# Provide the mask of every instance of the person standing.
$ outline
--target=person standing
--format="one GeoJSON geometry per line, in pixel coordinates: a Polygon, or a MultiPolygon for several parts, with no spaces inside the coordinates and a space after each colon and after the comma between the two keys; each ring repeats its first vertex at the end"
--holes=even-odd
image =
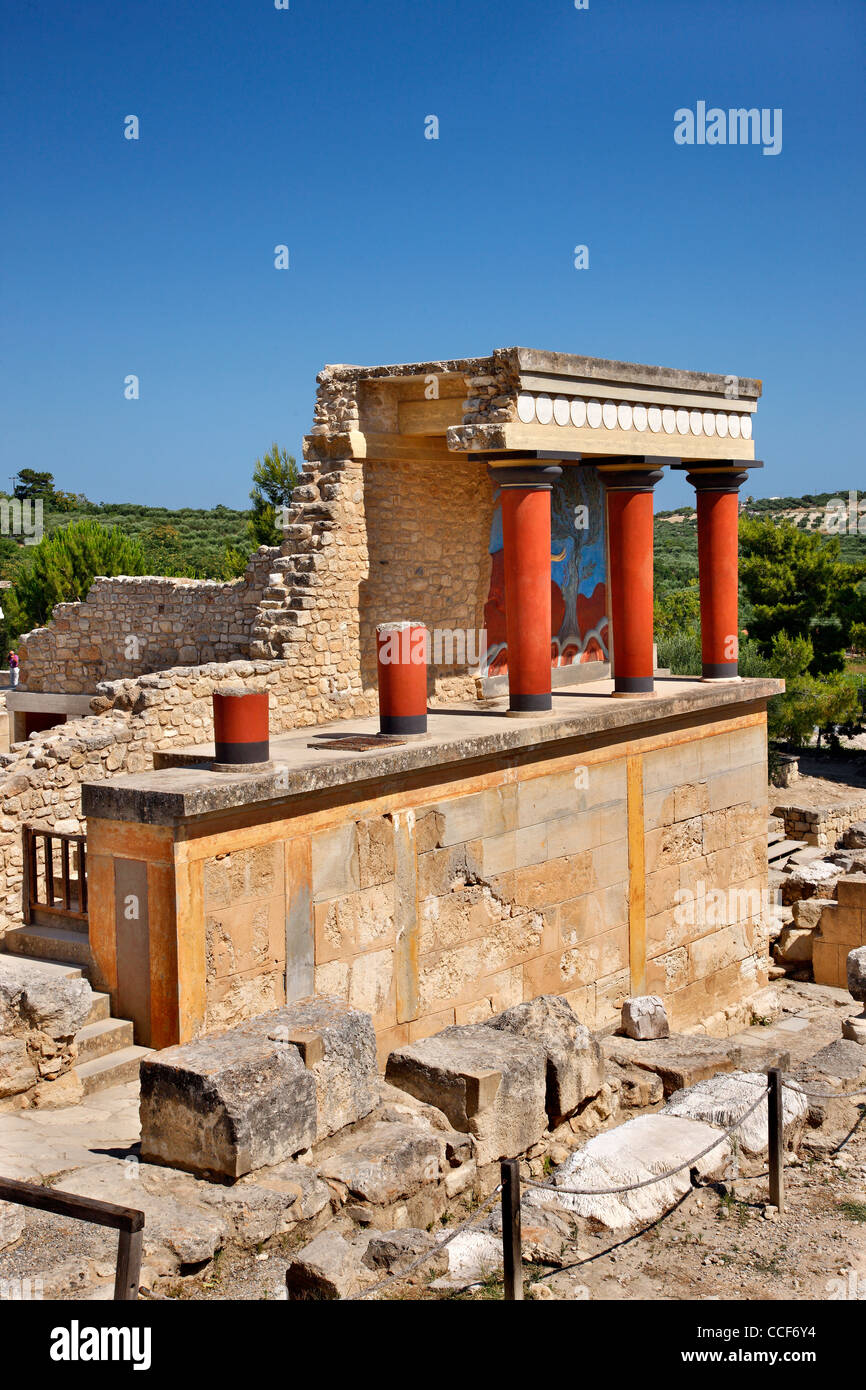
{"type": "Polygon", "coordinates": [[[9,657],[10,679],[10,685],[15,688],[18,685],[19,677],[19,659],[16,652],[10,650],[9,657]]]}

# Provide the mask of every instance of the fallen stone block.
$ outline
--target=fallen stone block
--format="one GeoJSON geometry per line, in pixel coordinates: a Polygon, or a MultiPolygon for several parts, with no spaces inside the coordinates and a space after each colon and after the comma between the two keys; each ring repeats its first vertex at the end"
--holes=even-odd
{"type": "Polygon", "coordinates": [[[644,1041],[633,1040],[619,1036],[610,1036],[602,1039],[602,1047],[606,1057],[624,1066],[634,1065],[654,1072],[661,1078],[666,1096],[670,1096],[676,1090],[684,1089],[709,1076],[734,1069],[741,1062],[741,1049],[727,1040],[692,1034],[672,1034],[667,1038],[644,1041]]]}
{"type": "Polygon", "coordinates": [[[629,997],[623,1002],[621,1012],[621,1032],[628,1038],[639,1040],[648,1040],[665,1038],[670,1035],[669,1023],[662,998],[655,995],[629,997]]]}
{"type": "Polygon", "coordinates": [[[695,1166],[700,1176],[715,1178],[724,1175],[732,1153],[731,1145],[714,1126],[691,1119],[661,1114],[640,1116],[593,1138],[552,1173],[550,1190],[530,1189],[525,1199],[528,1204],[553,1205],[586,1219],[593,1227],[617,1231],[655,1220],[671,1207],[691,1188],[690,1168],[695,1166]],[[560,1190],[567,1187],[596,1190],[598,1195],[574,1195],[560,1190]],[[715,1141],[719,1141],[705,1157],[693,1163],[696,1155],[715,1141]],[[661,1179],[646,1186],[633,1186],[653,1177],[661,1179]],[[628,1192],[610,1193],[605,1189],[631,1187],[628,1192]],[[681,1169],[669,1177],[659,1177],[676,1169],[681,1169]]]}
{"type": "Polygon", "coordinates": [[[316,1140],[321,1140],[368,1115],[378,1102],[379,1078],[377,1064],[376,1041],[371,1015],[351,1008],[338,998],[323,996],[302,999],[239,1024],[239,1032],[265,1035],[271,1039],[290,1043],[297,1047],[315,1081],[317,1101],[316,1140]]]}
{"type": "MultiPolygon", "coordinates": [[[[726,1129],[749,1110],[767,1084],[766,1076],[758,1072],[737,1071],[712,1077],[673,1095],[661,1114],[698,1120],[726,1129]]],[[[747,1155],[757,1157],[767,1153],[769,1142],[767,1098],[762,1098],[759,1105],[733,1132],[733,1136],[747,1155]]],[[[783,1131],[789,1147],[795,1143],[805,1123],[808,1111],[808,1100],[797,1083],[786,1083],[783,1087],[783,1131]]]]}
{"type": "Polygon", "coordinates": [[[92,991],[86,979],[46,973],[45,969],[24,959],[5,957],[0,964],[0,1033],[22,1035],[31,1030],[46,1033],[51,1039],[72,1038],[86,1022],[92,1007],[92,991]]]}
{"type": "Polygon", "coordinates": [[[843,845],[847,848],[866,848],[866,821],[859,821],[851,824],[844,833],[842,839],[843,845]]]}
{"type": "Polygon", "coordinates": [[[311,1146],[316,1137],[316,1087],[312,1072],[307,1069],[296,1047],[258,1034],[235,1030],[154,1052],[142,1060],[140,1072],[141,1159],[168,1165],[207,1176],[236,1178],[254,1169],[279,1162],[311,1146]]]}
{"type": "Polygon", "coordinates": [[[624,1066],[609,1060],[606,1065],[606,1081],[614,1088],[618,1086],[619,1090],[620,1103],[623,1108],[640,1109],[661,1103],[664,1097],[664,1088],[660,1077],[653,1072],[634,1066],[624,1066]]]}
{"type": "Polygon", "coordinates": [[[866,1057],[858,1043],[850,1040],[839,1039],[822,1048],[804,1063],[800,1070],[803,1076],[808,1077],[814,1075],[840,1081],[857,1081],[866,1080],[866,1057]]]}
{"type": "Polygon", "coordinates": [[[790,905],[799,900],[818,896],[819,887],[824,897],[830,897],[831,893],[843,872],[842,867],[822,860],[817,860],[809,864],[798,866],[791,874],[784,877],[781,884],[782,905],[790,905]]]}
{"type": "Polygon", "coordinates": [[[598,1094],[605,1080],[603,1055],[600,1046],[580,1021],[566,1000],[558,996],[540,996],[529,1002],[515,1005],[492,1019],[485,1026],[526,1038],[543,1047],[546,1059],[546,1108],[550,1127],[554,1128],[576,1110],[588,1099],[598,1094]]]}
{"type": "Polygon", "coordinates": [[[501,1238],[488,1231],[469,1228],[458,1235],[446,1248],[448,1255],[448,1272],[430,1283],[433,1289],[456,1289],[469,1287],[496,1275],[502,1276],[503,1256],[501,1238]]]}
{"type": "Polygon", "coordinates": [[[792,911],[794,925],[799,928],[815,929],[820,925],[821,917],[825,907],[830,906],[834,908],[837,906],[835,899],[820,897],[813,897],[799,900],[793,904],[792,911]]]}
{"type": "Polygon", "coordinates": [[[434,1253],[446,1233],[437,1234],[414,1228],[378,1232],[369,1240],[361,1262],[380,1276],[402,1273],[420,1257],[427,1257],[417,1271],[419,1277],[445,1274],[450,1266],[447,1248],[434,1253]]]}
{"type": "Polygon", "coordinates": [[[25,1038],[13,1037],[0,1037],[0,1099],[4,1099],[27,1091],[38,1082],[38,1074],[30,1058],[25,1038]]]}
{"type": "Polygon", "coordinates": [[[352,1197],[377,1205],[387,1205],[411,1196],[427,1184],[438,1182],[447,1165],[444,1137],[416,1126],[396,1123],[372,1122],[335,1140],[330,1153],[317,1162],[320,1177],[341,1183],[352,1197]]]}
{"type": "Polygon", "coordinates": [[[361,1262],[368,1238],[347,1239],[337,1231],[324,1231],[294,1256],[286,1271],[287,1298],[292,1301],[325,1300],[337,1300],[351,1298],[365,1285],[377,1282],[375,1275],[361,1262]]]}
{"type": "Polygon", "coordinates": [[[541,1138],[548,1126],[545,1105],[547,1056],[540,1044],[485,1025],[453,1026],[418,1043],[396,1049],[389,1056],[386,1069],[386,1081],[443,1111],[454,1128],[475,1135],[479,1166],[523,1153],[541,1138]]]}
{"type": "Polygon", "coordinates": [[[806,927],[791,927],[783,927],[773,951],[774,960],[780,964],[801,964],[811,962],[812,958],[814,935],[814,929],[806,927]]]}
{"type": "Polygon", "coordinates": [[[866,1002],[866,947],[859,947],[850,951],[847,955],[847,980],[848,990],[854,999],[860,1002],[866,1002]]]}

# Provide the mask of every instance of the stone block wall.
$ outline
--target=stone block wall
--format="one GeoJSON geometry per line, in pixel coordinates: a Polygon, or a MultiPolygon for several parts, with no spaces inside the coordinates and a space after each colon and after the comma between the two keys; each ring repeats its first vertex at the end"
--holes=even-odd
{"type": "Polygon", "coordinates": [[[799,800],[777,802],[772,813],[783,818],[785,833],[789,838],[801,839],[812,845],[824,848],[833,848],[844,833],[853,823],[866,817],[866,796],[844,804],[838,803],[822,807],[815,807],[799,800]]]}
{"type": "Polygon", "coordinates": [[[847,990],[847,956],[850,951],[866,944],[866,874],[856,873],[839,878],[836,890],[836,901],[826,904],[822,911],[818,928],[813,937],[812,946],[813,975],[815,983],[828,985],[847,990]]]}
{"type": "MultiPolygon", "coordinates": [[[[613,1027],[628,993],[657,992],[665,999],[674,1027],[727,1033],[749,1019],[743,1003],[767,983],[765,719],[762,713],[701,722],[666,734],[629,739],[627,731],[593,744],[522,752],[503,766],[488,764],[414,782],[406,773],[382,788],[357,784],[297,803],[268,803],[159,832],[175,839],[177,937],[196,977],[178,986],[178,997],[199,1002],[177,1021],[160,1019],[159,1036],[180,1041],[283,1003],[287,970],[296,994],[336,995],[373,1016],[381,1053],[458,1023],[474,1022],[543,993],[563,994],[589,1028],[613,1027]]],[[[91,943],[111,941],[113,893],[106,879],[101,896],[105,921],[91,922],[91,943]]],[[[89,825],[94,844],[110,845],[106,820],[89,825]]]]}

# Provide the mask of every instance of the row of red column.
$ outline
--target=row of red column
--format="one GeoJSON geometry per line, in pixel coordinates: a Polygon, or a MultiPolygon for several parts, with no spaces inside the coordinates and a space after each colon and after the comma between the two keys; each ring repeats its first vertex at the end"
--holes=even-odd
{"type": "MultiPolygon", "coordinates": [[[[526,462],[490,469],[501,490],[510,714],[527,716],[551,708],[551,489],[562,468],[526,462]]],[[[662,476],[657,459],[633,458],[597,463],[605,486],[607,513],[610,638],[615,697],[641,697],[653,693],[653,488],[662,476]]],[[[697,505],[703,677],[708,680],[737,678],[738,604],[738,490],[747,475],[744,464],[673,465],[688,468],[688,479],[696,489],[697,505]]]]}

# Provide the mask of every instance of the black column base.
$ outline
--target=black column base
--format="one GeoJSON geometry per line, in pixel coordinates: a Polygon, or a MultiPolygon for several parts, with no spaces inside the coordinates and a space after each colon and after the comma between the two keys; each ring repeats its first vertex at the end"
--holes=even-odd
{"type": "Polygon", "coordinates": [[[552,693],[526,694],[509,693],[509,710],[518,713],[524,713],[543,712],[552,710],[552,693]]]}
{"type": "Polygon", "coordinates": [[[225,765],[242,765],[264,763],[269,760],[269,739],[258,742],[237,742],[233,743],[215,742],[215,762],[225,765]]]}
{"type": "Polygon", "coordinates": [[[420,715],[406,716],[388,715],[380,714],[380,733],[388,735],[401,735],[422,734],[427,732],[427,713],[420,715]]]}
{"type": "Polygon", "coordinates": [[[702,668],[702,674],[704,679],[729,679],[738,677],[738,661],[733,662],[715,663],[703,663],[702,668]]]}
{"type": "Polygon", "coordinates": [[[652,676],[646,677],[622,677],[614,676],[614,689],[615,693],[637,694],[642,693],[654,693],[654,680],[652,676]]]}

